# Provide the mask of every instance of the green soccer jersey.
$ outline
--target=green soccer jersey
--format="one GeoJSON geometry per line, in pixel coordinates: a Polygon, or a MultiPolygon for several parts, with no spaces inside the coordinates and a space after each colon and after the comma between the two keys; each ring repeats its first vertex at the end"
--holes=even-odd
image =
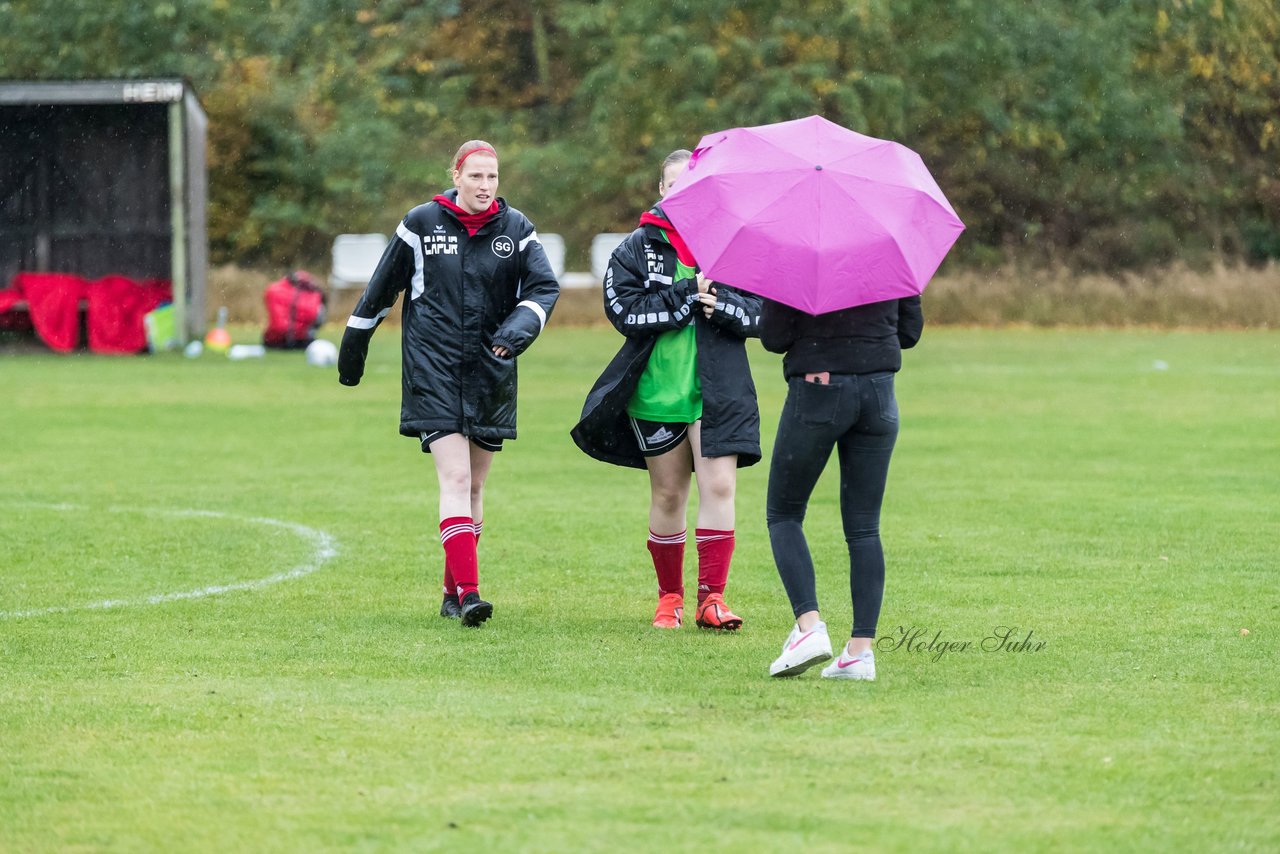
{"type": "MultiPolygon", "coordinates": [[[[651,354],[633,395],[627,406],[627,413],[632,417],[651,421],[680,423],[691,423],[699,419],[702,413],[701,386],[697,368],[697,349],[694,322],[680,329],[664,332],[657,337],[651,354]]],[[[678,262],[674,281],[695,277],[696,273],[694,269],[678,262]]]]}

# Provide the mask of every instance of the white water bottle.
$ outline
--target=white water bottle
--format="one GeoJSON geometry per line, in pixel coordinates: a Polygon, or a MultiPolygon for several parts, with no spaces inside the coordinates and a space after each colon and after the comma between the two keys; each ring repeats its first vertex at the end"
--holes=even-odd
{"type": "Polygon", "coordinates": [[[235,344],[230,347],[228,351],[228,357],[232,360],[240,360],[252,358],[262,358],[265,354],[265,349],[263,345],[257,344],[235,344]]]}

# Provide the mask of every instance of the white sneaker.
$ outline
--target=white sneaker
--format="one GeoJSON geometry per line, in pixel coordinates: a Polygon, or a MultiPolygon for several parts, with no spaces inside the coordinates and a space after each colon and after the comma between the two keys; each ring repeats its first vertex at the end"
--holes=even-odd
{"type": "Polygon", "coordinates": [[[832,648],[825,623],[820,622],[807,632],[802,632],[798,626],[794,626],[782,648],[781,655],[770,665],[770,676],[781,677],[799,675],[811,667],[832,658],[832,648]]]}
{"type": "Polygon", "coordinates": [[[870,650],[854,655],[849,654],[846,647],[837,659],[822,670],[821,675],[825,678],[875,681],[875,668],[874,655],[870,650]]]}

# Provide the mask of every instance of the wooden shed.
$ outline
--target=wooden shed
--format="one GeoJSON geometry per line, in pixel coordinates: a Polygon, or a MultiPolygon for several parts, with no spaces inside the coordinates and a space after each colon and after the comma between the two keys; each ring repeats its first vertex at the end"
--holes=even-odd
{"type": "Polygon", "coordinates": [[[182,79],[71,81],[0,81],[0,288],[19,272],[68,273],[90,278],[115,274],[140,279],[163,279],[172,282],[176,325],[181,342],[202,336],[205,324],[205,281],[207,266],[206,199],[206,115],[190,85],[182,79]]]}

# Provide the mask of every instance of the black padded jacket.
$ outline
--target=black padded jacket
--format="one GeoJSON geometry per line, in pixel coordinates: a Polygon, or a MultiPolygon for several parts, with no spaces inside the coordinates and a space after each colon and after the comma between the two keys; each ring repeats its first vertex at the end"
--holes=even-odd
{"type": "MultiPolygon", "coordinates": [[[[604,282],[604,308],[608,319],[627,338],[588,394],[580,420],[570,433],[578,447],[592,457],[621,466],[646,467],[625,411],[660,333],[694,324],[703,406],[701,431],[703,455],[710,457],[737,455],[738,467],[750,466],[761,459],[759,417],[756,391],[749,368],[745,339],[758,336],[761,298],[717,283],[717,308],[708,319],[697,301],[697,284],[695,278],[672,280],[677,267],[676,252],[657,226],[647,224],[633,231],[612,254],[604,282]]],[[[657,207],[651,212],[665,219],[657,207]]]]}
{"type": "Polygon", "coordinates": [[[922,334],[923,318],[919,295],[859,306],[814,316],[768,299],[763,303],[760,335],[763,346],[772,352],[785,353],[783,367],[786,378],[823,371],[840,374],[862,374],[901,370],[901,350],[914,346],[922,334]]]}
{"type": "MultiPolygon", "coordinates": [[[[559,286],[531,221],[499,197],[499,212],[472,237],[450,209],[434,201],[411,209],[398,227],[348,322],[339,352],[339,381],[345,385],[357,385],[363,374],[369,340],[402,291],[407,294],[402,307],[402,403],[400,433],[417,438],[421,432],[448,431],[483,439],[508,439],[516,437],[517,375],[515,357],[526,350],[543,328],[559,296],[559,286]],[[494,344],[508,348],[511,358],[500,358],[491,351],[494,344]]],[[[456,202],[456,189],[443,195],[456,202]]]]}

